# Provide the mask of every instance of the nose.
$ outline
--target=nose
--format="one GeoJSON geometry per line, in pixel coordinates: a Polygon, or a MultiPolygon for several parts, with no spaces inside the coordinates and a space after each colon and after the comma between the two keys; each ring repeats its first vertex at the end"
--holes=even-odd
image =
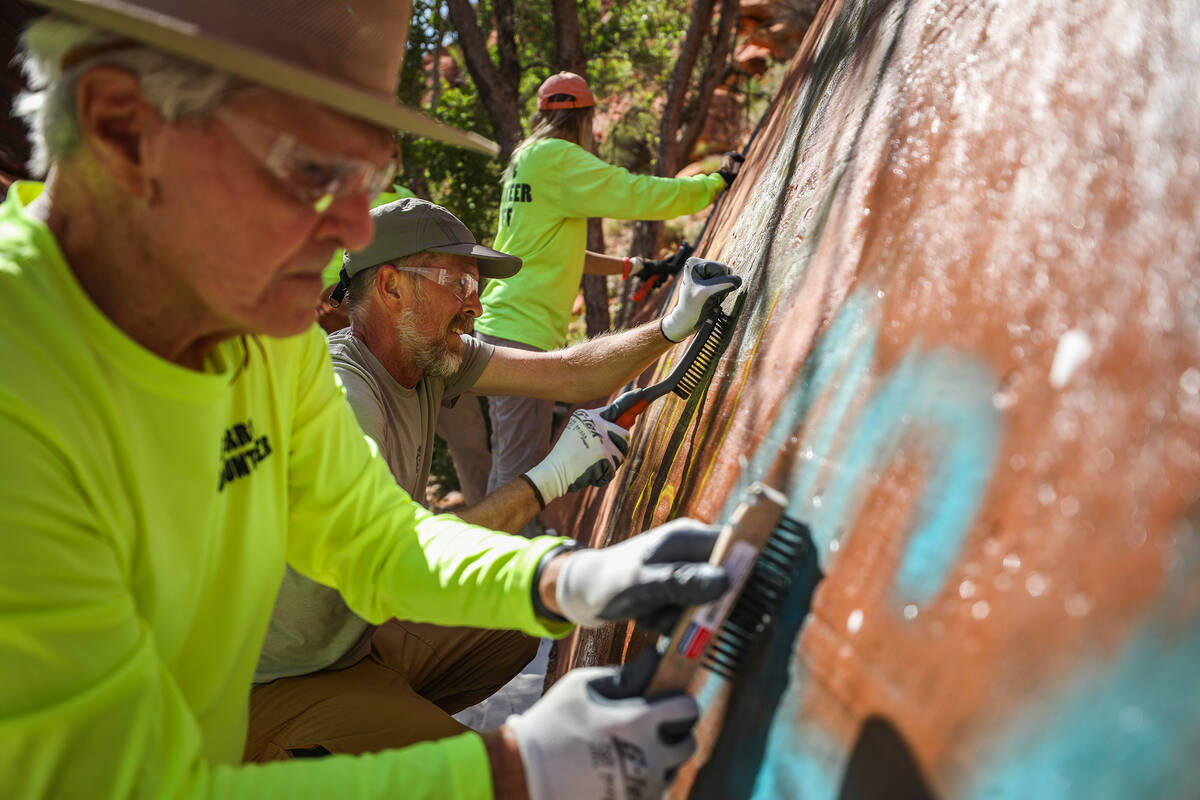
{"type": "Polygon", "coordinates": [[[482,312],[482,307],[480,298],[478,292],[473,292],[467,300],[463,304],[463,313],[472,318],[478,318],[482,312]]]}
{"type": "Polygon", "coordinates": [[[343,197],[338,197],[322,212],[317,232],[317,238],[336,238],[344,249],[351,251],[361,250],[370,244],[373,237],[373,221],[369,213],[371,200],[365,192],[356,192],[343,197]]]}

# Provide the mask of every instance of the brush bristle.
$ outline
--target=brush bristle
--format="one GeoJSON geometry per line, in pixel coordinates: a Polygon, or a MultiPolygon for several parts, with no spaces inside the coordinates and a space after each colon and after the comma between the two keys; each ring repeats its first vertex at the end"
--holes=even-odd
{"type": "Polygon", "coordinates": [[[712,316],[713,323],[701,348],[672,391],[682,399],[688,399],[708,373],[710,365],[719,357],[724,348],[723,341],[730,326],[730,316],[719,309],[712,316]]]}
{"type": "Polygon", "coordinates": [[[775,617],[800,565],[811,553],[811,538],[805,525],[784,515],[762,549],[739,597],[725,622],[718,631],[704,658],[704,666],[727,679],[732,679],[742,658],[775,617]]]}

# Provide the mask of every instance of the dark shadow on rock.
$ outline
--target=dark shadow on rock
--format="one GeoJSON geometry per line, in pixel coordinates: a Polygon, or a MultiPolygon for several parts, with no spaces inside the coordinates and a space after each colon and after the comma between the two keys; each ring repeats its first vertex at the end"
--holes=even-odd
{"type": "Polygon", "coordinates": [[[901,733],[886,719],[873,715],[865,720],[848,763],[839,795],[839,800],[934,800],[934,796],[901,733]]]}

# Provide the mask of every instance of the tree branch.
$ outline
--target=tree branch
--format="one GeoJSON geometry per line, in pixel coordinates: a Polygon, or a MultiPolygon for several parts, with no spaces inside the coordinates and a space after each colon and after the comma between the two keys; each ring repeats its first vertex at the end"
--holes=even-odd
{"type": "Polygon", "coordinates": [[[693,149],[704,127],[716,88],[726,77],[729,57],[732,47],[734,25],[738,17],[740,4],[739,0],[722,0],[721,15],[710,58],[706,65],[696,94],[688,104],[682,116],[686,121],[677,134],[678,157],[686,157],[693,149]]]}
{"type": "MultiPolygon", "coordinates": [[[[523,136],[518,110],[516,90],[512,87],[502,71],[490,58],[485,38],[479,26],[475,11],[468,0],[446,0],[451,22],[456,30],[467,68],[477,88],[479,97],[493,124],[494,132],[501,149],[500,157],[506,161],[523,136]]],[[[510,42],[514,53],[516,45],[510,42]]]]}

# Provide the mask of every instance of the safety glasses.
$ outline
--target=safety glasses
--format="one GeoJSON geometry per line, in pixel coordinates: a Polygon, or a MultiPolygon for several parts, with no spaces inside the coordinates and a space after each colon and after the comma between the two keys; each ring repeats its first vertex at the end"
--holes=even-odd
{"type": "Polygon", "coordinates": [[[387,264],[397,270],[416,273],[433,282],[450,289],[457,299],[461,302],[466,303],[478,293],[479,282],[476,276],[465,272],[456,273],[446,268],[438,267],[404,266],[387,264]]]}
{"type": "Polygon", "coordinates": [[[303,144],[287,133],[222,106],[214,114],[242,146],[263,165],[265,169],[302,202],[311,206],[319,213],[323,213],[337,199],[360,193],[372,198],[391,187],[397,170],[396,159],[390,159],[381,167],[359,159],[329,153],[303,144]]]}

